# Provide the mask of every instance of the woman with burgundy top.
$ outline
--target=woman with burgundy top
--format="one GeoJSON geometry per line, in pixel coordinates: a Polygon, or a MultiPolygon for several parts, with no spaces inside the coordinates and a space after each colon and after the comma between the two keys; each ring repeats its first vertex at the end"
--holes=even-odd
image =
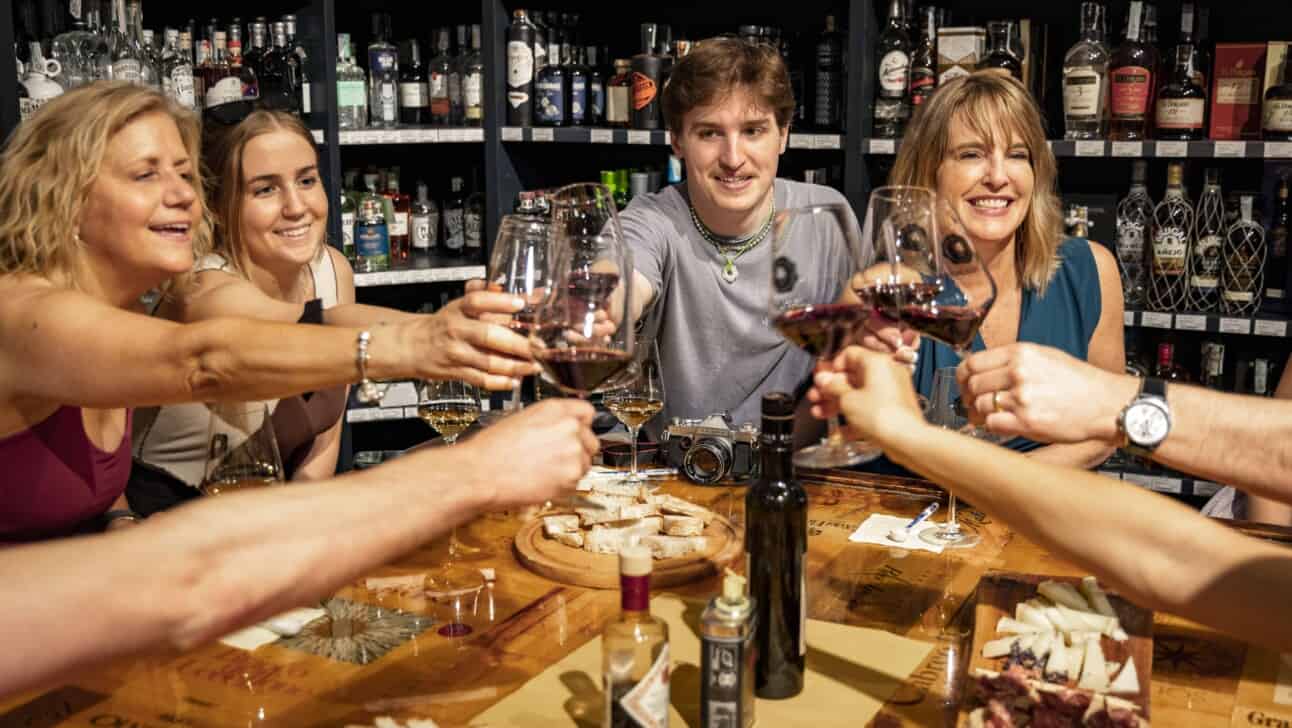
{"type": "Polygon", "coordinates": [[[153,90],[107,81],[76,89],[50,102],[15,131],[0,158],[0,352],[0,466],[5,485],[0,513],[0,543],[44,539],[97,530],[107,515],[123,507],[130,455],[130,407],[192,402],[268,399],[344,385],[362,378],[453,378],[500,390],[512,388],[515,377],[534,372],[526,340],[498,324],[476,320],[483,313],[513,313],[524,304],[506,295],[475,292],[431,315],[398,320],[367,332],[367,325],[303,326],[235,318],[217,318],[184,325],[138,314],[140,296],[183,276],[209,248],[210,231],[201,190],[198,121],[153,90]]]}

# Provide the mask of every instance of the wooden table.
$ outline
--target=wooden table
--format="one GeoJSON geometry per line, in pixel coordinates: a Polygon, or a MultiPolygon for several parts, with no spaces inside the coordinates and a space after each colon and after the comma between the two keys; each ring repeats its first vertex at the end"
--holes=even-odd
{"type": "MultiPolygon", "coordinates": [[[[458,530],[461,540],[480,549],[465,560],[496,571],[496,582],[467,599],[432,602],[415,590],[372,589],[404,580],[413,584],[445,557],[445,543],[435,543],[339,592],[327,605],[334,618],[314,623],[311,635],[248,652],[216,643],[186,653],[128,660],[69,678],[63,686],[0,701],[0,726],[109,726],[115,728],[162,728],[166,726],[316,726],[371,725],[378,716],[431,717],[441,726],[461,726],[550,665],[596,636],[618,612],[618,593],[561,585],[533,575],[517,562],[510,545],[520,518],[487,515],[458,530]],[[456,616],[473,628],[466,637],[443,636],[436,631],[456,616]]],[[[954,725],[964,670],[975,586],[989,568],[1062,575],[1080,572],[969,507],[960,513],[967,527],[981,534],[984,542],[975,549],[934,554],[851,544],[847,536],[873,511],[913,515],[941,492],[921,482],[868,476],[830,474],[808,477],[810,543],[808,565],[811,618],[874,627],[938,643],[937,647],[871,723],[876,727],[954,725]]],[[[1239,685],[1247,659],[1270,655],[1180,619],[1158,613],[1152,689],[1152,721],[1159,726],[1279,725],[1238,704],[1239,685]]],[[[664,490],[707,505],[743,524],[743,487],[705,487],[671,481],[664,490]]],[[[673,590],[705,598],[717,592],[716,578],[673,590]]],[[[1264,529],[1258,535],[1292,542],[1289,531],[1264,529]]]]}

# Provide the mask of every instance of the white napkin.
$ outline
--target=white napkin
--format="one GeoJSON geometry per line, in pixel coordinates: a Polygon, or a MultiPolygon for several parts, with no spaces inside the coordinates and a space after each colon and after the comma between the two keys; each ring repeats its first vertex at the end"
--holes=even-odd
{"type": "Polygon", "coordinates": [[[944,550],[942,546],[928,543],[920,538],[920,533],[927,529],[940,527],[942,522],[925,521],[909,531],[906,540],[899,542],[888,537],[893,528],[903,528],[910,522],[911,518],[875,513],[865,520],[848,539],[853,542],[868,543],[887,547],[929,551],[933,553],[940,553],[944,550]]]}
{"type": "Polygon", "coordinates": [[[278,640],[281,636],[290,636],[299,632],[306,624],[326,614],[326,610],[319,608],[298,608],[281,614],[257,624],[243,629],[221,638],[220,642],[229,646],[249,651],[278,640]]]}

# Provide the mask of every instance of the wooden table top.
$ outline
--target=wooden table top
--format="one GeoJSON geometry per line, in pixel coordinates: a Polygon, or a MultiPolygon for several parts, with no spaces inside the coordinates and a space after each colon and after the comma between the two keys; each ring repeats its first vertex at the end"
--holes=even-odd
{"type": "MultiPolygon", "coordinates": [[[[486,515],[459,529],[460,541],[479,550],[461,558],[465,563],[495,570],[496,582],[461,600],[430,601],[417,589],[398,589],[401,583],[416,584],[446,556],[446,543],[436,542],[338,592],[327,604],[330,616],[299,635],[249,652],[216,643],[184,653],[131,659],[68,678],[61,686],[0,700],[0,726],[105,726],[149,728],[168,726],[317,726],[372,725],[378,717],[431,718],[443,727],[461,726],[531,678],[599,634],[618,613],[618,592],[561,585],[528,572],[517,560],[510,544],[521,517],[486,515]],[[444,636],[437,631],[456,617],[473,628],[465,637],[444,636]]],[[[847,536],[874,511],[912,516],[942,492],[920,482],[870,476],[834,474],[804,478],[810,499],[808,581],[811,618],[882,629],[938,644],[924,664],[912,674],[871,724],[877,727],[954,725],[966,662],[974,590],[983,573],[993,569],[1060,575],[1081,573],[972,508],[961,510],[961,522],[984,537],[978,548],[936,554],[851,544],[847,536]]],[[[1265,725],[1238,698],[1248,657],[1268,660],[1270,655],[1182,619],[1156,614],[1152,698],[1152,721],[1159,726],[1265,725]]],[[[667,483],[663,490],[705,505],[743,525],[744,487],[702,487],[679,481],[667,483]]],[[[669,591],[707,599],[719,590],[716,577],[669,591]]],[[[1258,528],[1258,535],[1292,542],[1289,531],[1258,528]]]]}

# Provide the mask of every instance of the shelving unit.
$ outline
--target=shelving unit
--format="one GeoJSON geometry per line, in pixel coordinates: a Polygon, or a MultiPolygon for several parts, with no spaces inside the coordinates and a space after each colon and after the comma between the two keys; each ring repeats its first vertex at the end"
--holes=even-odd
{"type": "MultiPolygon", "coordinates": [[[[1196,141],[1190,142],[1156,141],[1116,142],[1097,140],[1091,141],[1059,140],[1046,142],[1057,158],[1077,157],[1094,158],[1159,159],[1292,159],[1292,142],[1234,141],[1196,141]]],[[[877,156],[892,156],[900,147],[900,140],[869,138],[864,143],[865,154],[877,156]]]]}

